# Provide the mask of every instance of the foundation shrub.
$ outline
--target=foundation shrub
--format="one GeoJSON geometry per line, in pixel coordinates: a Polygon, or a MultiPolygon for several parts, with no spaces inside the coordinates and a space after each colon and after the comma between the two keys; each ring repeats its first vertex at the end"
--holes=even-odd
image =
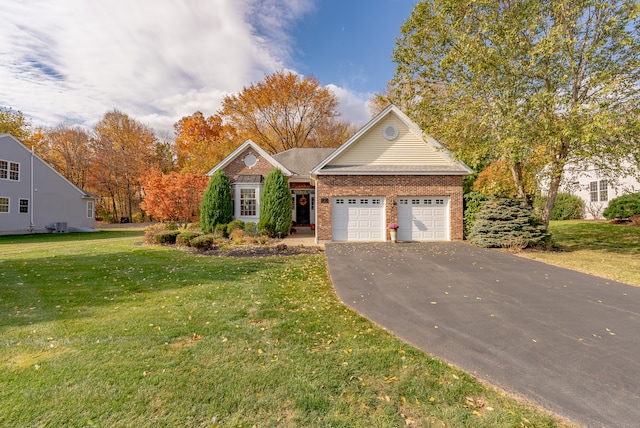
{"type": "Polygon", "coordinates": [[[213,234],[205,234],[195,237],[190,241],[191,247],[195,248],[199,250],[207,250],[212,248],[215,246],[216,242],[219,238],[213,234]]]}
{"type": "Polygon", "coordinates": [[[191,246],[191,241],[195,238],[201,235],[202,235],[202,233],[194,231],[188,231],[184,230],[186,231],[181,231],[181,232],[176,238],[176,244],[184,246],[191,246]]]}
{"type": "Polygon", "coordinates": [[[633,194],[629,194],[618,197],[611,200],[603,212],[603,216],[610,220],[617,218],[629,218],[634,215],[640,214],[640,193],[635,193],[633,194]]]}
{"type": "Polygon", "coordinates": [[[235,230],[244,230],[245,226],[245,223],[241,220],[234,220],[230,222],[229,222],[226,230],[228,235],[231,236],[232,232],[235,230]]]}
{"type": "Polygon", "coordinates": [[[176,243],[176,238],[181,232],[177,230],[165,230],[167,231],[162,231],[158,233],[154,236],[154,243],[159,244],[172,245],[176,243]]]}

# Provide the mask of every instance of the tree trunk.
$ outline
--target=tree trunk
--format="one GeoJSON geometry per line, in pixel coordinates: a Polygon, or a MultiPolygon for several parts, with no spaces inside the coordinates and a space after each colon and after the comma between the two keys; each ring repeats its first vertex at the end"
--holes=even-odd
{"type": "Polygon", "coordinates": [[[545,226],[548,227],[552,210],[559,190],[560,184],[562,180],[564,168],[567,160],[569,149],[568,141],[561,142],[559,153],[553,156],[550,164],[551,174],[548,193],[546,203],[543,209],[542,216],[542,220],[545,226]]]}
{"type": "Polygon", "coordinates": [[[530,198],[527,194],[523,183],[522,164],[519,162],[508,162],[509,166],[517,193],[517,197],[522,200],[522,206],[531,206],[531,202],[530,198]]]}

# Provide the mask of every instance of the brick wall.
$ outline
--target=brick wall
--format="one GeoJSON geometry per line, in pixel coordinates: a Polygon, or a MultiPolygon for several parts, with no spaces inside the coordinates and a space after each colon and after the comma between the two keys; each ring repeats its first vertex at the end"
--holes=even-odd
{"type": "Polygon", "coordinates": [[[257,152],[250,147],[249,147],[240,154],[223,169],[228,178],[233,181],[240,175],[261,175],[265,178],[274,167],[272,164],[265,159],[257,152]],[[250,154],[252,154],[257,157],[257,162],[254,166],[250,168],[245,165],[244,160],[245,156],[250,154]]]}
{"type": "Polygon", "coordinates": [[[386,219],[387,223],[397,222],[397,205],[391,205],[388,200],[392,198],[396,201],[403,196],[450,196],[450,240],[463,240],[463,197],[462,176],[407,176],[403,175],[375,176],[360,175],[342,176],[317,176],[316,187],[317,202],[316,207],[316,219],[317,240],[323,242],[332,240],[332,202],[331,197],[342,196],[346,197],[381,196],[386,198],[386,219]],[[328,198],[328,203],[322,203],[321,198],[328,198]]]}

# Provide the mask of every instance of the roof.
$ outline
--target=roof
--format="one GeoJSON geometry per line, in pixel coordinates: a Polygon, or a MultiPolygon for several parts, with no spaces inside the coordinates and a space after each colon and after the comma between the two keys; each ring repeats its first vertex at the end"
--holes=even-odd
{"type": "Polygon", "coordinates": [[[413,175],[417,174],[424,175],[465,175],[469,173],[465,171],[461,171],[457,165],[438,165],[434,166],[414,165],[345,165],[327,166],[322,169],[322,174],[333,175],[347,174],[378,175],[413,175]]]}
{"type": "Polygon", "coordinates": [[[249,183],[253,184],[262,183],[263,179],[263,176],[259,174],[255,175],[239,175],[234,182],[235,183],[249,183]]]}
{"type": "Polygon", "coordinates": [[[272,157],[282,164],[296,176],[308,178],[311,170],[337,149],[334,148],[293,148],[274,155],[272,157]]]}
{"type": "Polygon", "coordinates": [[[280,169],[284,175],[289,176],[294,175],[291,171],[266,152],[250,139],[248,139],[207,173],[205,174],[208,176],[212,176],[217,171],[224,168],[249,147],[253,149],[275,167],[280,169]]]}

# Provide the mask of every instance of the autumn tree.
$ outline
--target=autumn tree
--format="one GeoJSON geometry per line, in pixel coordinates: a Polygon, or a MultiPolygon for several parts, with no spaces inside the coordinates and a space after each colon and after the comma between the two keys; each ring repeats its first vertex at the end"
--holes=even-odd
{"type": "Polygon", "coordinates": [[[94,128],[94,135],[90,142],[93,155],[92,184],[96,192],[110,203],[109,209],[114,219],[118,219],[122,214],[131,218],[134,211],[137,207],[141,190],[140,179],[144,173],[157,165],[156,150],[156,137],[150,128],[131,118],[127,115],[117,110],[107,112],[94,128]]]}
{"type": "Polygon", "coordinates": [[[160,221],[174,221],[180,223],[185,226],[197,216],[203,193],[208,183],[208,177],[198,174],[171,172],[165,175],[159,169],[152,169],[142,177],[140,183],[143,189],[144,197],[139,207],[149,215],[160,221]]]}
{"type": "Polygon", "coordinates": [[[35,144],[39,155],[41,157],[62,175],[75,185],[84,189],[89,185],[89,180],[92,164],[92,160],[90,144],[90,137],[87,131],[77,125],[61,124],[54,128],[39,128],[37,132],[39,136],[35,144]]]}
{"type": "Polygon", "coordinates": [[[349,126],[337,120],[338,114],[337,108],[338,104],[336,96],[327,88],[320,85],[319,81],[311,76],[303,78],[291,72],[278,71],[271,75],[267,75],[264,81],[247,86],[238,94],[225,97],[221,115],[233,125],[244,139],[251,139],[270,153],[277,153],[291,148],[308,147],[336,147],[344,142],[345,128],[349,126]]]}
{"type": "Polygon", "coordinates": [[[177,167],[179,171],[204,174],[210,170],[212,166],[218,163],[234,149],[238,140],[233,126],[223,123],[222,117],[218,115],[206,117],[198,110],[193,115],[184,117],[174,124],[175,136],[175,150],[177,161],[177,167]]]}
{"type": "Polygon", "coordinates": [[[0,107],[0,133],[6,133],[10,134],[26,145],[30,147],[29,143],[32,135],[30,120],[25,117],[21,111],[5,107],[0,107]]]}
{"type": "Polygon", "coordinates": [[[399,105],[427,132],[440,139],[461,158],[471,164],[502,159],[508,166],[519,198],[530,202],[533,196],[526,190],[524,170],[547,174],[550,187],[543,218],[547,223],[562,177],[564,166],[569,162],[588,162],[614,175],[628,173],[624,161],[635,167],[640,149],[638,142],[640,109],[639,94],[640,53],[639,20],[640,3],[632,0],[560,0],[556,1],[520,0],[461,2],[454,0],[424,0],[417,4],[404,26],[393,55],[397,68],[388,93],[382,99],[399,105]]]}

